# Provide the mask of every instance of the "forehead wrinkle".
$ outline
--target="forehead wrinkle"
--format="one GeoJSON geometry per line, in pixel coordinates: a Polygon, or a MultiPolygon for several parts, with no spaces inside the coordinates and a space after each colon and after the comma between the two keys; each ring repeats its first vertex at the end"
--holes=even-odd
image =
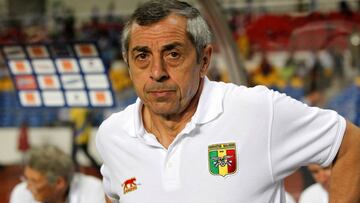
{"type": "Polygon", "coordinates": [[[184,38],[188,38],[186,30],[186,21],[182,22],[177,16],[172,16],[172,17],[151,25],[143,26],[139,25],[135,23],[131,29],[130,40],[130,44],[135,42],[134,46],[146,46],[153,45],[153,43],[157,43],[159,45],[162,41],[167,43],[173,41],[184,41],[184,38]]]}
{"type": "Polygon", "coordinates": [[[139,31],[134,31],[132,34],[133,36],[131,41],[133,42],[137,42],[141,43],[146,42],[157,43],[157,42],[166,40],[169,41],[183,41],[184,37],[188,37],[184,34],[179,32],[170,31],[172,32],[162,31],[155,31],[147,32],[149,31],[137,30],[139,31]]]}
{"type": "Polygon", "coordinates": [[[129,47],[134,46],[133,48],[130,48],[131,52],[137,52],[135,51],[144,52],[151,52],[155,50],[164,51],[172,49],[178,47],[184,47],[184,43],[182,39],[187,36],[183,36],[173,37],[175,36],[170,34],[168,35],[162,35],[163,37],[164,38],[150,37],[147,35],[148,38],[146,40],[142,40],[141,34],[137,36],[141,39],[136,41],[136,37],[133,42],[130,43],[133,44],[129,47]]]}
{"type": "Polygon", "coordinates": [[[173,43],[166,44],[163,46],[162,47],[162,51],[165,51],[174,49],[178,47],[183,47],[183,44],[178,42],[171,42],[173,43]]]}

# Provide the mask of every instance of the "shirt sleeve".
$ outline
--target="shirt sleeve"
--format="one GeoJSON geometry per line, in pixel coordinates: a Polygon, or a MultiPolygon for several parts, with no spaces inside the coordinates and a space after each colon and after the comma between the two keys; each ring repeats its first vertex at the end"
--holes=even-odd
{"type": "Polygon", "coordinates": [[[337,153],[341,143],[344,133],[346,124],[345,119],[334,111],[323,109],[316,107],[310,107],[305,104],[273,90],[271,93],[272,101],[272,121],[270,137],[270,158],[274,176],[274,180],[279,180],[287,176],[301,166],[307,165],[310,163],[316,163],[325,166],[330,165],[337,153]]]}
{"type": "Polygon", "coordinates": [[[103,179],[102,178],[102,183],[105,194],[111,199],[113,203],[118,203],[120,198],[116,193],[112,192],[112,182],[111,178],[112,178],[110,170],[108,166],[111,161],[107,159],[109,157],[104,155],[106,152],[106,143],[109,141],[104,137],[108,134],[103,132],[104,130],[103,123],[99,128],[96,137],[96,146],[101,158],[102,158],[103,162],[100,171],[102,175],[103,179]]]}
{"type": "Polygon", "coordinates": [[[109,172],[106,165],[102,165],[101,169],[101,173],[103,177],[103,185],[105,192],[107,195],[112,201],[112,203],[117,203],[120,201],[118,201],[119,199],[115,193],[114,195],[111,191],[111,181],[110,177],[109,172]]]}

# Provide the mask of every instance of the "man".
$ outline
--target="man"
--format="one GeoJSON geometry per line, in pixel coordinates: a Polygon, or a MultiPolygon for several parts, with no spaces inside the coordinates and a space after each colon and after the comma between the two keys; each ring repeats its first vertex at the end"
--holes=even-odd
{"type": "Polygon", "coordinates": [[[101,170],[105,192],[115,202],[170,202],[174,203],[221,202],[231,203],[246,202],[256,203],[273,202],[285,202],[283,183],[283,179],[299,167],[313,162],[325,166],[331,164],[335,159],[332,178],[331,198],[333,202],[359,202],[360,144],[360,130],[333,111],[307,106],[282,94],[270,90],[264,87],[247,88],[242,86],[209,81],[206,76],[212,53],[211,34],[206,23],[197,10],[186,3],[173,0],[156,0],[145,3],[134,12],[124,30],[122,38],[123,56],[129,66],[129,72],[139,99],[124,110],[109,117],[99,128],[96,140],[98,150],[104,162],[101,170]]]}
{"type": "Polygon", "coordinates": [[[74,173],[74,165],[71,157],[66,154],[55,146],[43,146],[45,147],[34,148],[29,152],[29,156],[25,163],[24,176],[24,182],[17,184],[13,190],[10,197],[10,203],[80,203],[105,203],[105,196],[100,180],[94,177],[82,174],[74,173]]]}
{"type": "Polygon", "coordinates": [[[330,187],[331,166],[325,167],[323,167],[317,164],[309,164],[308,169],[316,182],[316,183],[310,186],[303,191],[300,197],[299,202],[300,203],[328,203],[329,201],[328,194],[330,187]]]}

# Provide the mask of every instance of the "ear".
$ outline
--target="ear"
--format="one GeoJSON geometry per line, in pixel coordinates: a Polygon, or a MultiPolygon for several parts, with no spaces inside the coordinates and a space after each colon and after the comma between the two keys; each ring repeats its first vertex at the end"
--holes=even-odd
{"type": "Polygon", "coordinates": [[[208,45],[204,48],[203,55],[201,60],[201,64],[200,77],[203,78],[206,76],[210,63],[211,59],[212,52],[213,48],[212,45],[208,44],[210,45],[208,45]]]}
{"type": "Polygon", "coordinates": [[[131,80],[133,80],[132,77],[131,71],[130,70],[130,66],[128,64],[128,73],[131,80]]]}
{"type": "Polygon", "coordinates": [[[124,53],[126,52],[122,52],[122,54],[124,62],[126,65],[128,69],[128,73],[131,80],[132,80],[132,75],[130,69],[130,65],[127,57],[129,57],[124,53]]]}
{"type": "Polygon", "coordinates": [[[126,57],[128,57],[126,53],[127,52],[122,51],[122,57],[124,62],[128,65],[128,58],[126,57]]]}
{"type": "Polygon", "coordinates": [[[67,183],[67,182],[64,177],[58,177],[56,181],[55,186],[57,190],[61,191],[67,188],[70,183],[67,183]]]}

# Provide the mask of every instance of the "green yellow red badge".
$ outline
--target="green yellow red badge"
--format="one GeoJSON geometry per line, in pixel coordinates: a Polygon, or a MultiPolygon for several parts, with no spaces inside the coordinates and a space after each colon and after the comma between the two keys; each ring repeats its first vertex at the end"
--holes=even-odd
{"type": "Polygon", "coordinates": [[[237,169],[236,154],[236,147],[235,143],[222,143],[220,144],[215,144],[208,146],[208,151],[209,169],[211,174],[215,175],[219,175],[224,177],[231,174],[235,173],[237,169]]]}

